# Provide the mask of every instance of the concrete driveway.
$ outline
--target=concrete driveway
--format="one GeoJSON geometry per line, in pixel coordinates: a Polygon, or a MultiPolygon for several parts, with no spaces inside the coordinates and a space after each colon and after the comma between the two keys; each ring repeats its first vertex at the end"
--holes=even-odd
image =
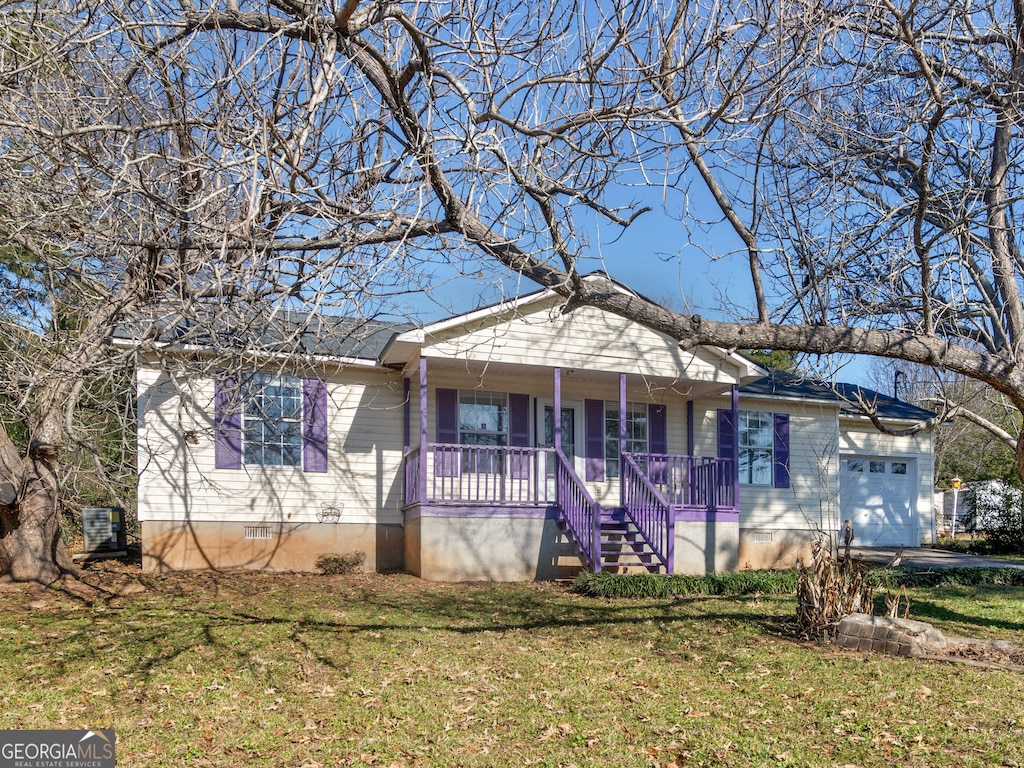
{"type": "MultiPolygon", "coordinates": [[[[956,567],[977,567],[992,568],[1007,567],[1024,569],[1024,562],[1007,560],[999,558],[968,555],[944,550],[923,547],[919,548],[903,548],[900,566],[925,569],[946,569],[956,567]]],[[[853,557],[867,562],[885,564],[890,563],[900,549],[896,547],[854,547],[850,549],[853,557]]]]}

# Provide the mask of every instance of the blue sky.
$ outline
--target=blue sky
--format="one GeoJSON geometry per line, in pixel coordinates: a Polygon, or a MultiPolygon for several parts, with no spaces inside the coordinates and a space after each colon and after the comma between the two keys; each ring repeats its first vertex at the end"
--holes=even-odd
{"type": "MultiPolygon", "coordinates": [[[[588,272],[601,269],[645,296],[675,310],[722,320],[751,319],[755,312],[746,254],[741,249],[741,243],[728,224],[714,223],[716,209],[712,201],[700,198],[700,192],[686,197],[677,191],[668,203],[669,210],[686,211],[688,221],[702,223],[689,226],[669,215],[659,190],[631,188],[628,193],[652,208],[625,230],[606,221],[581,221],[585,236],[590,242],[585,262],[580,264],[580,271],[588,272]]],[[[455,312],[465,312],[493,302],[516,292],[516,280],[506,280],[501,288],[486,284],[486,275],[483,283],[478,279],[459,279],[439,293],[455,312]]],[[[870,359],[846,357],[825,360],[814,366],[824,378],[830,378],[833,369],[839,369],[835,377],[841,381],[871,386],[870,359]]],[[[537,290],[537,286],[524,279],[519,292],[526,293],[537,290]]],[[[431,319],[445,315],[441,307],[435,307],[431,319]]]]}

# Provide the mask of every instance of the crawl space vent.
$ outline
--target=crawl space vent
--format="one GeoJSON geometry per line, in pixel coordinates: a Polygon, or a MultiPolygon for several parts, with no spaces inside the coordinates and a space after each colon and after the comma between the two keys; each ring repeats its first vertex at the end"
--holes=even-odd
{"type": "Polygon", "coordinates": [[[773,532],[769,531],[759,531],[754,533],[754,539],[755,543],[771,543],[773,539],[773,532]]]}
{"type": "Polygon", "coordinates": [[[253,539],[268,540],[272,538],[270,526],[248,526],[244,526],[244,539],[253,539]]]}

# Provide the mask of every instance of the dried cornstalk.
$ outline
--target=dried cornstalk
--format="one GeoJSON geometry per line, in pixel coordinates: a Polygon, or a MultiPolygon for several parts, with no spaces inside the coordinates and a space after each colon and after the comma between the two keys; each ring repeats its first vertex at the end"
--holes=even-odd
{"type": "Polygon", "coordinates": [[[816,543],[812,550],[812,567],[801,564],[797,590],[797,619],[800,629],[807,636],[829,641],[840,620],[849,613],[873,613],[873,589],[865,584],[862,563],[853,561],[848,551],[853,538],[852,527],[847,520],[846,549],[844,556],[837,561],[824,546],[816,543]]]}

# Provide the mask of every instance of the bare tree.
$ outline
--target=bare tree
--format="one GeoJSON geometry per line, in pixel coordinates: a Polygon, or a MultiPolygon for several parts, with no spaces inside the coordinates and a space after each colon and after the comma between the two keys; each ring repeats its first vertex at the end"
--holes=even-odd
{"type": "Polygon", "coordinates": [[[888,393],[912,403],[945,414],[942,423],[935,428],[934,457],[937,482],[948,485],[950,478],[959,477],[966,481],[997,479],[1013,483],[1018,479],[1014,451],[1020,432],[1020,414],[1003,394],[977,381],[936,368],[911,364],[901,360],[879,358],[873,361],[870,370],[871,383],[877,391],[888,393]]]}
{"type": "Polygon", "coordinates": [[[356,322],[396,311],[396,299],[459,274],[516,273],[565,295],[567,308],[586,302],[646,324],[689,345],[873,354],[947,368],[990,385],[1024,409],[1024,375],[1016,368],[1024,328],[1014,191],[1024,8],[1010,3],[919,5],[876,0],[834,6],[816,0],[568,3],[364,2],[37,1],[4,3],[0,49],[0,275],[5,429],[0,435],[0,555],[16,578],[47,580],[69,567],[55,521],[62,446],[82,435],[75,407],[93,380],[115,377],[134,352],[157,354],[169,330],[240,360],[264,347],[301,358],[304,343],[322,327],[293,319],[342,315],[356,322]],[[609,227],[642,226],[641,207],[620,204],[615,184],[626,178],[662,185],[704,184],[743,244],[755,301],[749,322],[723,322],[674,312],[581,278],[589,254],[578,216],[596,216],[609,227]],[[120,352],[107,342],[124,321],[132,321],[138,348],[120,352]]]}

